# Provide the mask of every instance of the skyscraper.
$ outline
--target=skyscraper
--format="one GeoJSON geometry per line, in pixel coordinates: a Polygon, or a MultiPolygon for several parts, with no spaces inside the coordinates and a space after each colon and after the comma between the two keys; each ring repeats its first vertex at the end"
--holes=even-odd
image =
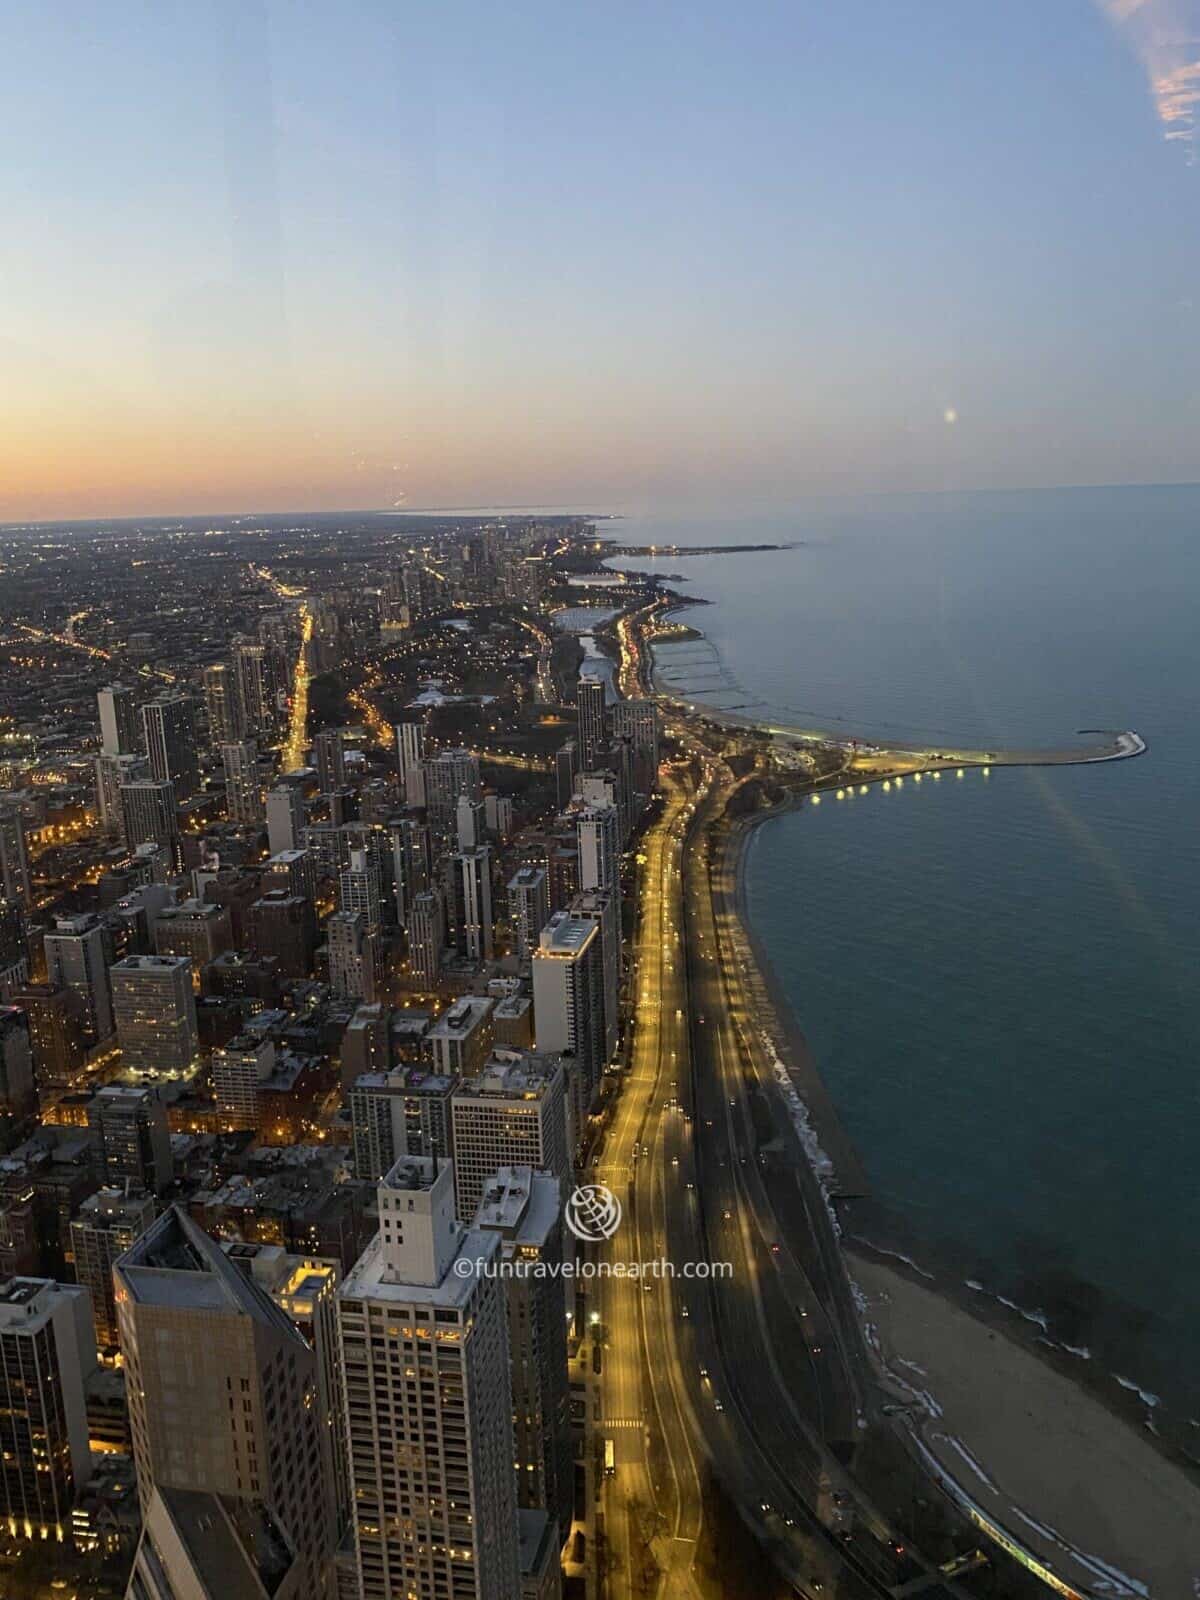
{"type": "Polygon", "coordinates": [[[368,929],[375,933],[382,925],[382,901],[381,863],[378,853],[356,847],[350,849],[349,866],[339,875],[339,911],[352,914],[360,913],[365,917],[368,929]]]}
{"type": "Polygon", "coordinates": [[[276,700],[277,690],[272,652],[269,647],[240,635],[234,639],[231,652],[241,730],[244,736],[268,741],[276,727],[278,716],[276,700]]]}
{"type": "Polygon", "coordinates": [[[0,803],[0,892],[4,898],[28,909],[32,902],[32,886],[23,815],[17,803],[0,803]]]}
{"type": "Polygon", "coordinates": [[[87,1049],[84,1033],[82,1007],[77,995],[58,985],[25,983],[12,991],[11,998],[15,1006],[26,1014],[29,1026],[36,1084],[40,1091],[70,1087],[82,1072],[87,1049]]]}
{"type": "Polygon", "coordinates": [[[167,851],[177,861],[179,853],[179,829],[174,784],[153,779],[140,779],[120,784],[119,790],[123,815],[125,840],[131,850],[142,844],[155,844],[167,851]]]}
{"type": "Polygon", "coordinates": [[[16,1538],[64,1541],[68,1535],[73,1499],[91,1473],[84,1384],[97,1365],[88,1294],[82,1286],[59,1284],[45,1279],[16,1277],[0,1286],[0,1518],[16,1538]]]}
{"type": "Polygon", "coordinates": [[[247,826],[261,821],[264,814],[263,791],[259,780],[257,744],[253,741],[220,744],[220,751],[224,773],[227,814],[231,822],[247,826]]]}
{"type": "Polygon", "coordinates": [[[580,678],[577,686],[576,699],[578,718],[578,740],[580,755],[580,766],[585,771],[594,765],[597,749],[605,742],[607,694],[605,681],[601,678],[580,678]]]}
{"type": "Polygon", "coordinates": [[[472,849],[481,844],[485,827],[485,806],[483,800],[473,799],[465,792],[458,797],[455,815],[456,841],[460,850],[472,849]]]}
{"type": "Polygon", "coordinates": [[[10,1140],[37,1109],[32,1045],[28,1017],[20,1008],[0,1004],[0,1150],[6,1148],[10,1140]]]}
{"type": "Polygon", "coordinates": [[[426,803],[424,771],[424,723],[420,721],[406,721],[395,726],[399,775],[406,804],[415,807],[423,807],[426,803]]]}
{"type": "Polygon", "coordinates": [[[295,783],[282,783],[268,791],[266,807],[269,849],[272,856],[298,848],[305,819],[305,811],[302,791],[295,783]]]}
{"type": "Polygon", "coordinates": [[[518,1261],[524,1269],[503,1280],[507,1302],[518,1502],[521,1507],[545,1509],[557,1525],[559,1547],[568,1540],[574,1507],[574,1474],[570,1411],[565,1280],[556,1269],[562,1261],[561,1183],[553,1175],[525,1166],[502,1166],[487,1180],[473,1226],[499,1234],[503,1260],[518,1261]]]}
{"type": "Polygon", "coordinates": [[[159,783],[173,783],[177,799],[186,800],[194,794],[199,785],[199,767],[192,700],[184,695],[165,695],[149,702],[141,708],[143,738],[152,776],[159,783]]]}
{"type": "Polygon", "coordinates": [[[105,1183],[114,1187],[130,1185],[152,1194],[160,1194],[172,1183],[174,1175],[166,1108],[155,1089],[125,1084],[113,1084],[100,1089],[89,1104],[89,1123],[95,1142],[97,1168],[105,1183]]]}
{"type": "Polygon", "coordinates": [[[488,997],[468,995],[457,999],[437,1020],[426,1034],[426,1041],[436,1071],[446,1076],[470,1075],[479,1070],[492,1048],[493,1036],[492,1013],[494,1002],[488,997]]]}
{"type": "Polygon", "coordinates": [[[491,888],[492,849],[487,845],[461,851],[451,857],[448,865],[447,904],[452,907],[452,938],[458,953],[474,963],[492,960],[494,947],[494,929],[491,888]]]}
{"type": "Polygon", "coordinates": [[[456,1087],[451,1101],[457,1213],[464,1222],[474,1217],[489,1179],[502,1166],[526,1166],[551,1173],[566,1189],[570,1186],[571,1170],[565,1066],[557,1056],[497,1049],[483,1067],[456,1087]]]}
{"type": "Polygon", "coordinates": [[[426,803],[431,823],[447,832],[455,829],[458,800],[464,792],[473,800],[483,799],[478,756],[463,748],[452,748],[441,752],[425,764],[426,803]]]}
{"type": "Polygon", "coordinates": [[[243,734],[236,680],[230,667],[224,663],[215,663],[204,669],[203,685],[209,732],[209,744],[214,747],[238,741],[243,734]]]}
{"type": "Polygon", "coordinates": [[[573,898],[568,908],[569,916],[594,923],[600,935],[603,973],[603,1001],[604,1061],[611,1061],[616,1053],[620,1026],[619,1003],[622,962],[622,937],[619,900],[615,892],[585,892],[573,898]]]}
{"type": "Polygon", "coordinates": [[[340,729],[325,729],[314,736],[313,747],[320,791],[325,795],[346,787],[346,771],[344,747],[344,735],[340,729]]]}
{"type": "Polygon", "coordinates": [[[379,996],[380,935],[370,927],[364,914],[360,912],[338,912],[329,917],[326,926],[330,988],[336,997],[374,1003],[379,996]]]}
{"type": "Polygon", "coordinates": [[[110,971],[116,1029],[126,1071],[164,1077],[183,1075],[191,1067],[199,1048],[191,962],[187,956],[134,955],[116,963],[110,971]]]}
{"type": "Polygon", "coordinates": [[[432,854],[429,828],[406,818],[398,818],[387,824],[391,848],[391,870],[397,922],[406,927],[412,904],[417,896],[429,891],[432,879],[432,854]]]}
{"type": "Polygon", "coordinates": [[[316,1356],[289,1316],[184,1213],[173,1206],[145,1231],[113,1268],[120,1338],[125,1364],[139,1496],[146,1510],[155,1494],[179,1490],[218,1495],[247,1511],[262,1507],[277,1521],[305,1575],[298,1594],[318,1600],[329,1592],[333,1545],[333,1503],[327,1426],[323,1416],[316,1356]]]}
{"type": "Polygon", "coordinates": [[[583,808],[576,813],[576,827],[579,856],[579,884],[582,891],[600,890],[616,892],[619,880],[619,819],[615,807],[583,808]]]}
{"type": "Polygon", "coordinates": [[[579,768],[579,748],[576,740],[568,740],[555,752],[555,769],[557,804],[560,811],[567,807],[574,793],[575,778],[579,768]]]}
{"type": "Polygon", "coordinates": [[[348,1096],[351,1116],[355,1174],[361,1180],[377,1182],[402,1155],[452,1157],[451,1097],[460,1080],[456,1077],[409,1066],[386,1072],[364,1073],[355,1080],[348,1096]]]}
{"type": "Polygon", "coordinates": [[[571,1093],[575,1141],[582,1142],[586,1115],[595,1100],[605,1059],[604,978],[601,933],[593,921],[557,911],[543,930],[532,958],[535,1039],[539,1051],[570,1053],[573,1057],[571,1093]]]}
{"type": "Polygon", "coordinates": [[[94,762],[95,784],[100,826],[105,833],[113,837],[125,838],[125,820],[120,792],[123,785],[149,778],[149,763],[143,755],[102,754],[94,762]]]}
{"type": "Polygon", "coordinates": [[[129,755],[139,752],[138,722],[133,688],[115,683],[99,690],[97,696],[102,753],[108,756],[129,755]]]}
{"type": "Polygon", "coordinates": [[[496,1232],[460,1230],[455,1223],[452,1167],[426,1158],[404,1157],[379,1184],[380,1230],[339,1291],[340,1338],[346,1386],[346,1425],[350,1456],[356,1555],[362,1600],[392,1600],[397,1595],[444,1596],[448,1600],[518,1600],[520,1588],[507,1320],[502,1284],[486,1270],[500,1252],[496,1232]]]}
{"type": "Polygon", "coordinates": [[[112,960],[111,940],[106,929],[95,916],[56,917],[55,930],[43,936],[48,979],[51,983],[64,986],[77,996],[81,1004],[86,1040],[91,1046],[112,1035],[115,1027],[109,971],[112,960]]]}
{"type": "Polygon", "coordinates": [[[76,1279],[89,1291],[96,1345],[100,1351],[113,1351],[119,1345],[112,1271],[114,1263],[140,1236],[155,1218],[156,1208],[153,1196],[139,1189],[103,1188],[85,1200],[70,1227],[76,1279]]]}
{"type": "Polygon", "coordinates": [[[439,980],[442,955],[445,944],[443,906],[439,895],[426,891],[416,896],[411,905],[407,925],[409,970],[413,979],[425,990],[433,989],[439,980]]]}
{"type": "Polygon", "coordinates": [[[11,999],[13,990],[27,983],[29,975],[29,957],[24,912],[19,904],[0,895],[0,1001],[11,999]]]}
{"type": "Polygon", "coordinates": [[[519,869],[510,880],[508,886],[509,919],[513,932],[515,952],[521,961],[529,960],[550,915],[548,875],[543,867],[526,866],[519,869]]]}

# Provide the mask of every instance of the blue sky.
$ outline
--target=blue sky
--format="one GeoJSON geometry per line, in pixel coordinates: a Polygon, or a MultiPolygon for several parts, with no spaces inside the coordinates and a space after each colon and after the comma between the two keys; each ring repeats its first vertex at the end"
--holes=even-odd
{"type": "Polygon", "coordinates": [[[496,4],[70,3],[9,8],[0,97],[6,155],[0,177],[6,244],[0,274],[0,517],[213,509],[575,501],[616,506],[784,505],[809,492],[1198,478],[1197,182],[1190,139],[1191,0],[904,0],[774,4],[496,4]],[[1165,127],[1149,79],[1179,68],[1184,120],[1165,127]]]}

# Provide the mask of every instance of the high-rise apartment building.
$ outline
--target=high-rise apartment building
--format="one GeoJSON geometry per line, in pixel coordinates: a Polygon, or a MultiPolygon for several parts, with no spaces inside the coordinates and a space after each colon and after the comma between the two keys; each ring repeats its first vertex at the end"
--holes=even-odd
{"type": "Polygon", "coordinates": [[[575,780],[579,767],[579,748],[576,740],[568,740],[555,752],[555,769],[557,804],[560,811],[567,807],[574,793],[575,780]]]}
{"type": "Polygon", "coordinates": [[[600,934],[603,975],[603,1062],[613,1061],[617,1049],[620,1025],[619,1004],[622,967],[622,936],[619,899],[614,891],[582,893],[571,901],[567,911],[571,917],[592,922],[600,934]]]}
{"type": "Polygon", "coordinates": [[[0,1005],[0,1151],[7,1147],[8,1143],[37,1111],[38,1101],[35,1084],[33,1048],[28,1017],[24,1010],[14,1006],[0,1005]]]}
{"type": "Polygon", "coordinates": [[[149,764],[144,756],[135,754],[112,754],[102,753],[94,761],[95,788],[100,827],[108,836],[125,840],[125,821],[121,793],[122,786],[149,778],[149,764]]]}
{"type": "Polygon", "coordinates": [[[339,910],[345,913],[363,915],[369,930],[376,931],[381,927],[383,919],[383,887],[380,855],[378,851],[369,851],[365,848],[351,848],[348,867],[339,875],[339,910]]]}
{"type": "Polygon", "coordinates": [[[472,800],[482,800],[482,786],[478,756],[463,748],[452,748],[441,752],[425,764],[426,804],[431,823],[447,832],[454,831],[459,797],[465,793],[472,800]]]}
{"type": "Polygon", "coordinates": [[[199,786],[199,769],[193,707],[191,699],[184,695],[166,695],[146,703],[140,711],[144,744],[152,777],[160,783],[172,782],[177,800],[186,800],[194,794],[199,786]]]}
{"type": "Polygon", "coordinates": [[[604,977],[601,933],[593,920],[574,917],[567,912],[555,912],[542,932],[532,959],[535,1037],[538,1051],[568,1053],[573,1057],[571,1094],[575,1141],[583,1139],[586,1115],[594,1102],[605,1060],[604,977]]]}
{"type": "Polygon", "coordinates": [[[582,808],[575,812],[579,862],[579,886],[582,891],[617,891],[619,883],[620,849],[618,812],[613,806],[599,808],[582,808]]]}
{"type": "Polygon", "coordinates": [[[246,914],[246,943],[255,956],[277,957],[281,975],[292,978],[306,978],[312,974],[317,935],[313,902],[305,896],[272,889],[251,904],[246,914]]]}
{"type": "Polygon", "coordinates": [[[343,730],[330,728],[321,731],[313,738],[313,750],[320,791],[325,795],[346,788],[346,769],[343,730]]]}
{"type": "Polygon", "coordinates": [[[43,936],[48,980],[69,990],[79,999],[87,1043],[93,1045],[110,1036],[115,1029],[109,969],[112,959],[111,941],[107,930],[95,916],[56,917],[54,931],[43,936]]]}
{"type": "Polygon", "coordinates": [[[594,764],[597,751],[606,739],[607,690],[605,681],[601,678],[579,678],[576,699],[578,718],[578,740],[581,769],[590,769],[594,764]]]}
{"type": "Polygon", "coordinates": [[[27,983],[29,976],[29,953],[24,912],[19,904],[0,895],[0,1001],[10,1000],[13,990],[27,983]]]}
{"type": "Polygon", "coordinates": [[[407,1065],[392,1071],[360,1074],[347,1094],[351,1117],[355,1177],[376,1183],[402,1155],[449,1157],[453,1155],[452,1140],[451,1096],[461,1081],[457,1077],[407,1065]]]}
{"type": "Polygon", "coordinates": [[[333,1488],[328,1464],[329,1430],[323,1411],[316,1354],[289,1316],[183,1212],[173,1206],[148,1228],[113,1268],[139,1496],[146,1512],[156,1492],[187,1491],[218,1496],[247,1513],[263,1508],[278,1524],[303,1575],[297,1594],[319,1600],[330,1592],[334,1538],[333,1488]]]}
{"type": "Polygon", "coordinates": [[[0,803],[0,896],[29,910],[32,902],[32,886],[24,820],[19,805],[12,802],[0,803]]]}
{"type": "Polygon", "coordinates": [[[520,1582],[506,1308],[502,1283],[485,1269],[499,1256],[500,1240],[495,1232],[462,1230],[455,1224],[453,1170],[428,1158],[402,1157],[379,1186],[380,1230],[339,1291],[339,1319],[359,1590],[362,1600],[391,1600],[400,1595],[442,1600],[519,1600],[520,1582]]]}
{"type": "Polygon", "coordinates": [[[231,651],[232,663],[242,733],[248,737],[270,740],[279,720],[275,663],[272,649],[240,635],[234,639],[231,651]]]}
{"type": "Polygon", "coordinates": [[[112,1271],[114,1263],[141,1235],[154,1219],[157,1209],[152,1195],[131,1186],[103,1188],[83,1202],[78,1216],[71,1221],[70,1232],[76,1280],[89,1291],[96,1345],[101,1352],[111,1352],[119,1346],[112,1271]]]}
{"type": "Polygon", "coordinates": [[[25,983],[11,991],[11,1000],[27,1017],[32,1049],[36,1085],[41,1092],[70,1087],[82,1073],[87,1050],[81,1003],[72,992],[58,985],[25,983]]]}
{"type": "Polygon", "coordinates": [[[480,1072],[464,1080],[452,1095],[452,1130],[458,1215],[464,1222],[474,1217],[490,1175],[505,1166],[528,1166],[551,1173],[566,1188],[570,1185],[571,1169],[564,1067],[559,1057],[498,1049],[480,1072]]]}
{"type": "Polygon", "coordinates": [[[122,810],[124,839],[131,850],[142,844],[155,844],[169,852],[174,860],[179,858],[179,831],[176,790],[171,782],[152,779],[137,779],[120,784],[119,791],[122,810]]]}
{"type": "Polygon", "coordinates": [[[432,847],[429,827],[406,818],[397,818],[388,823],[388,834],[391,850],[391,872],[397,923],[403,927],[407,926],[410,910],[417,896],[429,892],[432,882],[432,847]]]}
{"type": "Polygon", "coordinates": [[[111,756],[136,754],[142,747],[142,742],[139,738],[139,726],[133,687],[115,684],[100,689],[97,694],[102,753],[111,756]]]}
{"type": "Polygon", "coordinates": [[[521,961],[528,961],[539,940],[541,930],[549,920],[550,907],[548,873],[542,867],[526,866],[519,869],[508,883],[509,920],[512,929],[515,953],[521,961]]]}
{"type": "Polygon", "coordinates": [[[269,850],[272,856],[299,848],[301,844],[301,833],[305,824],[305,811],[302,789],[295,783],[284,783],[271,788],[267,795],[266,808],[269,850]]]}
{"type": "Polygon", "coordinates": [[[222,1130],[258,1130],[260,1120],[260,1089],[274,1074],[276,1063],[276,1048],[269,1039],[242,1033],[213,1051],[211,1059],[212,1087],[222,1130]]]}
{"type": "Polygon", "coordinates": [[[480,996],[465,996],[458,999],[440,1016],[425,1036],[435,1071],[448,1076],[469,1076],[478,1071],[486,1060],[493,1044],[492,999],[480,996]]]}
{"type": "Polygon", "coordinates": [[[73,1500],[92,1473],[84,1385],[97,1366],[88,1292],[82,1286],[59,1284],[47,1279],[15,1277],[0,1285],[0,1519],[15,1539],[63,1541],[69,1536],[73,1500]]]}
{"type": "Polygon", "coordinates": [[[112,1187],[132,1186],[151,1194],[161,1194],[173,1180],[173,1164],[166,1108],[156,1090],[133,1085],[120,1084],[104,1086],[93,1098],[88,1108],[89,1126],[94,1136],[97,1169],[106,1184],[112,1187]]]}
{"type": "Polygon", "coordinates": [[[452,939],[458,954],[473,962],[491,961],[494,951],[494,930],[491,887],[492,855],[490,846],[483,846],[462,850],[449,858],[447,873],[447,907],[452,907],[451,926],[452,939]]]}
{"type": "Polygon", "coordinates": [[[425,730],[423,721],[407,721],[395,725],[395,731],[399,776],[406,804],[413,807],[423,807],[426,803],[424,766],[425,756],[425,730]]]}
{"type": "Polygon", "coordinates": [[[232,669],[226,663],[216,663],[204,669],[203,688],[208,724],[210,746],[219,748],[222,744],[238,742],[243,732],[236,681],[232,669]]]}
{"type": "Polygon", "coordinates": [[[337,1259],[292,1253],[277,1245],[256,1242],[228,1241],[221,1246],[228,1259],[255,1282],[294,1323],[311,1346],[316,1357],[322,1411],[329,1436],[329,1458],[332,1462],[338,1536],[349,1523],[348,1470],[343,1422],[344,1398],[337,1335],[337,1290],[343,1271],[337,1259]]]}
{"type": "Polygon", "coordinates": [[[191,1068],[199,1049],[191,960],[186,956],[132,955],[110,967],[115,1023],[125,1071],[158,1077],[182,1076],[191,1068]]]}
{"type": "Polygon", "coordinates": [[[221,743],[220,750],[225,786],[227,816],[232,823],[247,826],[263,821],[264,813],[264,797],[258,770],[258,748],[255,740],[221,743]]]}
{"type": "Polygon", "coordinates": [[[339,998],[374,1003],[380,996],[382,959],[381,936],[377,929],[372,929],[364,913],[343,911],[331,915],[326,923],[329,981],[333,994],[339,998]]]}
{"type": "Polygon", "coordinates": [[[558,1268],[563,1260],[562,1197],[558,1178],[527,1166],[502,1166],[487,1180],[473,1226],[499,1235],[502,1259],[521,1266],[503,1281],[507,1303],[518,1503],[521,1507],[545,1509],[557,1526],[559,1547],[567,1542],[574,1510],[574,1473],[568,1366],[566,1284],[558,1268]]]}
{"type": "Polygon", "coordinates": [[[439,980],[442,956],[445,947],[444,914],[440,896],[431,892],[424,892],[416,896],[411,903],[407,924],[408,946],[408,966],[411,977],[425,990],[433,989],[439,980]]]}

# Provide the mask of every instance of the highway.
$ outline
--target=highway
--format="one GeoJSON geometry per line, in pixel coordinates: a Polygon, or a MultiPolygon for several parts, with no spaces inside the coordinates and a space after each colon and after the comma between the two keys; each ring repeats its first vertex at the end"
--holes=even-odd
{"type": "MultiPolygon", "coordinates": [[[[605,1491],[608,1595],[710,1592],[693,1556],[704,1529],[705,1483],[717,1477],[797,1594],[882,1598],[909,1584],[940,1596],[975,1593],[972,1582],[944,1573],[909,1547],[844,1466],[879,1403],[831,1216],[775,1078],[775,1054],[761,1026],[755,968],[738,920],[733,872],[737,842],[723,812],[737,783],[716,749],[730,737],[687,719],[677,730],[680,758],[663,768],[664,811],[643,842],[633,986],[636,1023],[629,1071],[596,1176],[621,1197],[626,1221],[606,1250],[607,1258],[730,1263],[731,1277],[607,1282],[600,1304],[605,1341],[601,1429],[615,1440],[617,1468],[605,1491]]],[[[636,695],[644,682],[645,660],[638,625],[654,612],[619,620],[621,690],[636,695]]]]}
{"type": "MultiPolygon", "coordinates": [[[[596,1302],[605,1344],[600,1387],[602,1410],[601,1432],[615,1441],[616,1471],[604,1488],[607,1594],[703,1595],[693,1568],[703,1517],[701,1474],[685,1421],[681,1361],[676,1353],[664,1362],[663,1351],[673,1351],[674,1327],[664,1282],[615,1276],[599,1281],[596,1302]]],[[[666,775],[663,814],[644,837],[639,887],[641,912],[636,943],[637,1029],[617,1108],[596,1166],[587,1177],[605,1183],[621,1200],[624,1222],[614,1237],[596,1251],[596,1259],[609,1263],[649,1260],[665,1254],[655,1219],[663,1210],[663,1112],[670,1093],[670,1072],[685,1035],[679,1018],[657,999],[669,974],[665,920],[680,894],[680,839],[689,802],[682,783],[666,775]]]]}

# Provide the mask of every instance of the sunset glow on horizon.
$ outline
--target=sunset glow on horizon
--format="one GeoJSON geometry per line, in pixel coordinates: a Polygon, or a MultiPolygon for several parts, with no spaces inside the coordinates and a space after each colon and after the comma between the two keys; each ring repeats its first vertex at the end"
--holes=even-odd
{"type": "Polygon", "coordinates": [[[222,511],[538,503],[695,506],[752,502],[781,507],[808,493],[1200,478],[1192,376],[1199,337],[1191,288],[1199,181],[1174,135],[1191,129],[1190,0],[1099,3],[1058,19],[1053,51],[1045,49],[1046,7],[1032,0],[956,18],[938,4],[912,15],[866,0],[811,11],[774,3],[756,8],[753,28],[718,4],[503,10],[464,4],[411,13],[363,1],[327,14],[222,0],[210,8],[65,5],[11,24],[7,41],[4,322],[0,330],[0,521],[222,511]]]}

